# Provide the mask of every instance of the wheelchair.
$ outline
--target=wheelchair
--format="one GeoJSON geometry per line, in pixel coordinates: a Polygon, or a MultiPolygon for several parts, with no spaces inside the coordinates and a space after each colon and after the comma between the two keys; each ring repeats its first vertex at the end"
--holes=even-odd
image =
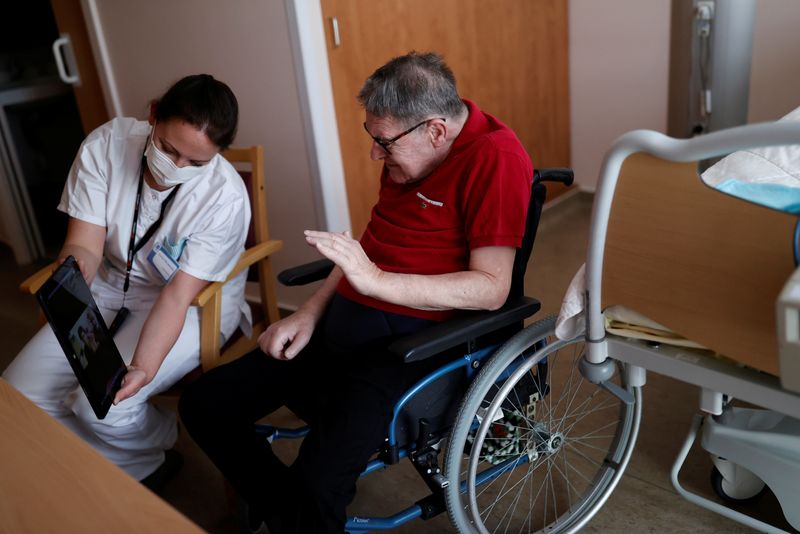
{"type": "MultiPolygon", "coordinates": [[[[523,295],[524,275],[531,253],[546,192],[543,182],[550,181],[571,185],[573,177],[571,169],[544,169],[535,171],[523,243],[515,256],[511,290],[504,306],[492,312],[468,312],[392,343],[389,350],[409,363],[448,353],[454,357],[414,385],[396,404],[384,443],[362,473],[362,478],[408,458],[431,493],[389,517],[348,517],[346,532],[389,530],[415,519],[427,520],[445,511],[460,532],[524,531],[529,532],[568,532],[580,528],[595,514],[615,487],[630,457],[641,417],[638,390],[631,393],[635,401],[623,402],[619,397],[584,380],[577,367],[583,352],[583,338],[557,342],[553,334],[555,317],[547,317],[524,327],[524,321],[541,309],[538,300],[523,295]]],[[[286,286],[302,285],[325,278],[334,265],[326,259],[281,272],[277,279],[286,286]]],[[[303,437],[308,431],[307,427],[294,430],[259,424],[256,431],[267,440],[303,437]]],[[[629,391],[621,366],[607,381],[629,391]]]]}

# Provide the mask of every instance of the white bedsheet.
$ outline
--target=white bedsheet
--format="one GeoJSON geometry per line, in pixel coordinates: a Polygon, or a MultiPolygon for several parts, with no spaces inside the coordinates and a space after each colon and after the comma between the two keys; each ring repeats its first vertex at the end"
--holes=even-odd
{"type": "MultiPolygon", "coordinates": [[[[710,186],[737,197],[753,201],[759,204],[791,213],[800,213],[800,145],[777,145],[737,151],[723,158],[702,173],[702,181],[710,186]]],[[[800,107],[783,116],[779,121],[800,121],[800,107]]]]}
{"type": "MultiPolygon", "coordinates": [[[[703,349],[703,346],[682,337],[661,324],[651,320],[635,311],[620,305],[615,305],[603,310],[606,331],[616,335],[678,346],[703,349]]],[[[584,264],[580,268],[572,280],[563,299],[560,312],[556,322],[555,334],[557,338],[564,340],[571,339],[585,332],[585,301],[586,289],[584,264]]]]}

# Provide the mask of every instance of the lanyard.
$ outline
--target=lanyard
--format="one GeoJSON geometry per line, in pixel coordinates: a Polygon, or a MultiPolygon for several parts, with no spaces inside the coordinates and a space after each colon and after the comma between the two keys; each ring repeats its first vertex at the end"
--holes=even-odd
{"type": "Polygon", "coordinates": [[[136,200],[127,256],[126,273],[123,289],[123,304],[124,302],[124,295],[128,292],[130,281],[130,275],[135,255],[146,243],[153,235],[162,223],[165,211],[180,187],[180,183],[175,187],[161,205],[159,218],[155,221],[141,238],[138,243],[135,243],[135,237],[139,214],[144,179],[143,178],[144,170],[146,163],[146,159],[143,154],[141,162],[138,187],[137,190],[136,200]]]}

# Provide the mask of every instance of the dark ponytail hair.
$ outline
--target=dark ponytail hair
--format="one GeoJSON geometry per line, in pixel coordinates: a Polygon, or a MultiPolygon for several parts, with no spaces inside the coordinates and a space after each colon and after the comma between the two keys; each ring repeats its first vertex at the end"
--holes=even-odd
{"type": "Polygon", "coordinates": [[[204,131],[210,140],[221,149],[229,147],[234,140],[238,123],[238,104],[235,96],[227,85],[207,74],[188,75],[177,82],[159,99],[154,102],[154,116],[157,121],[165,122],[171,119],[180,119],[204,131]]]}

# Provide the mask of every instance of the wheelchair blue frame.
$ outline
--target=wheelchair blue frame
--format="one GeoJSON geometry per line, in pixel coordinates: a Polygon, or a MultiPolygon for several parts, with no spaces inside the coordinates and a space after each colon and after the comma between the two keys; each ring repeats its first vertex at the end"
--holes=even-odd
{"type": "MultiPolygon", "coordinates": [[[[365,476],[393,464],[406,457],[410,457],[413,465],[431,490],[431,494],[397,514],[387,517],[350,517],[345,527],[348,532],[360,532],[395,528],[415,518],[428,519],[445,510],[444,489],[448,487],[446,479],[441,474],[438,457],[439,451],[432,440],[441,438],[443,428],[430,429],[430,425],[424,418],[418,419],[419,430],[424,438],[401,446],[397,445],[398,427],[403,407],[422,391],[444,376],[463,369],[468,383],[472,380],[483,360],[487,359],[501,344],[474,350],[475,339],[529,318],[539,310],[539,302],[524,296],[524,277],[534,243],[540,215],[547,191],[543,182],[558,182],[570,187],[573,181],[573,170],[564,168],[534,169],[532,184],[525,225],[525,234],[515,255],[509,297],[499,313],[490,312],[481,317],[472,317],[449,328],[423,332],[422,336],[411,336],[400,341],[400,345],[389,349],[409,361],[417,361],[462,343],[467,345],[467,354],[431,373],[412,387],[395,406],[385,446],[376,458],[368,463],[361,476],[365,476]]],[[[324,259],[282,271],[278,276],[279,281],[285,286],[298,286],[321,280],[329,274],[335,265],[329,260],[324,259]]],[[[308,428],[288,429],[257,425],[256,432],[271,442],[277,439],[301,437],[308,433],[308,428]]],[[[508,469],[518,465],[521,459],[491,467],[479,474],[478,481],[489,481],[508,469]]],[[[543,361],[536,370],[540,380],[547,375],[547,362],[543,361]]],[[[517,367],[513,364],[499,380],[506,378],[517,367]]],[[[539,390],[544,395],[548,394],[546,384],[539,383],[539,390]]],[[[520,356],[520,364],[529,355],[520,356]]],[[[542,347],[542,342],[534,350],[542,347]]]]}
{"type": "MultiPolygon", "coordinates": [[[[416,443],[410,443],[403,447],[397,447],[397,430],[399,418],[403,409],[415,396],[445,375],[463,369],[468,382],[472,380],[481,367],[480,363],[490,357],[500,345],[499,343],[465,355],[437,369],[419,381],[403,395],[394,407],[392,420],[388,428],[387,450],[394,450],[389,455],[394,461],[388,463],[380,457],[371,460],[361,474],[362,477],[383,469],[407,457],[415,451],[416,443]]],[[[345,528],[346,532],[363,532],[377,530],[390,530],[423,516],[423,505],[418,502],[393,515],[386,517],[370,517],[354,516],[348,518],[345,528]]],[[[309,431],[308,426],[297,428],[282,428],[269,425],[256,425],[256,431],[259,435],[272,442],[279,439],[303,438],[309,431]]],[[[476,479],[479,484],[490,481],[503,473],[529,461],[526,454],[516,458],[510,459],[480,473],[476,479]]],[[[502,379],[512,374],[516,366],[509,366],[500,378],[502,379]]],[[[546,344],[543,340],[533,348],[537,350],[546,344]]],[[[520,358],[520,364],[527,355],[520,358]]]]}

